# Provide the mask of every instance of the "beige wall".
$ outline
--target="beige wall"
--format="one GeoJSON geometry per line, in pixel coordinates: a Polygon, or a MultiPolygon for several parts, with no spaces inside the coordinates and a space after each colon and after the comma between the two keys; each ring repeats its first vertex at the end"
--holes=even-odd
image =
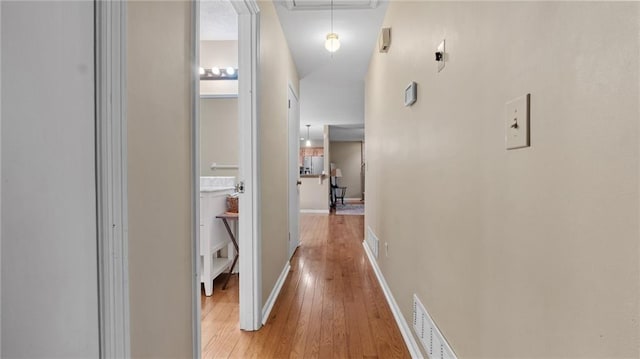
{"type": "Polygon", "coordinates": [[[329,214],[329,194],[328,189],[329,177],[315,176],[317,177],[303,177],[300,179],[302,183],[300,187],[300,207],[301,211],[307,210],[316,211],[325,211],[329,214]]]}
{"type": "Polygon", "coordinates": [[[410,323],[412,293],[418,294],[460,358],[638,358],[639,354],[639,135],[639,3],[579,3],[575,2],[511,3],[391,2],[383,24],[392,27],[393,43],[388,54],[373,53],[366,81],[367,194],[366,220],[383,243],[389,242],[389,258],[382,253],[378,261],[396,299],[410,323]],[[506,151],[504,145],[505,102],[531,92],[531,148],[506,151]],[[445,36],[448,61],[443,72],[437,73],[433,52],[445,36]],[[402,92],[411,80],[419,84],[417,104],[404,108],[402,92]]]}
{"type": "MultiPolygon", "coordinates": [[[[206,68],[221,67],[219,68],[232,66],[237,69],[238,63],[238,41],[216,41],[209,40],[200,42],[200,66],[206,68]]],[[[238,80],[207,80],[200,82],[200,95],[238,94],[238,80]]]]}
{"type": "Polygon", "coordinates": [[[261,179],[262,249],[262,298],[265,303],[288,259],[288,193],[287,189],[288,177],[288,126],[287,89],[290,82],[293,86],[294,91],[297,95],[299,83],[297,72],[272,1],[259,1],[260,13],[260,49],[259,78],[260,94],[259,103],[261,179]]]}
{"type": "Polygon", "coordinates": [[[211,170],[210,165],[214,162],[221,165],[238,165],[239,139],[238,126],[239,128],[238,109],[238,103],[237,98],[231,98],[227,99],[200,99],[200,160],[201,170],[200,172],[202,176],[237,176],[238,169],[223,169],[211,170]]]}
{"type": "Polygon", "coordinates": [[[357,141],[341,142],[335,142],[330,143],[331,153],[331,160],[342,173],[342,177],[337,179],[338,186],[347,187],[345,198],[362,198],[361,172],[362,154],[362,142],[357,141]]]}
{"type": "Polygon", "coordinates": [[[190,26],[191,10],[188,2],[167,2],[134,1],[128,3],[127,16],[127,83],[129,246],[131,355],[136,358],[192,358],[191,220],[190,115],[190,26]]]}

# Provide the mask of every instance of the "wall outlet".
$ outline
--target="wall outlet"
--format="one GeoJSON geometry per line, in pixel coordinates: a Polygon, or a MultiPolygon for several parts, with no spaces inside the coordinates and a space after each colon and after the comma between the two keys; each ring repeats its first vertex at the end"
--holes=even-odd
{"type": "Polygon", "coordinates": [[[388,242],[385,242],[385,256],[388,257],[389,257],[389,246],[388,242]]]}

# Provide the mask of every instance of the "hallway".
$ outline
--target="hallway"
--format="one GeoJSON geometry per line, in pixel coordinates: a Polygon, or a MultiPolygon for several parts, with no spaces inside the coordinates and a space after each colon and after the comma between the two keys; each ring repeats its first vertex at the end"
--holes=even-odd
{"type": "Polygon", "coordinates": [[[220,282],[216,281],[214,295],[210,297],[203,297],[202,316],[202,358],[282,358],[286,357],[299,358],[408,358],[409,354],[362,246],[364,221],[364,216],[306,215],[301,216],[301,244],[290,263],[292,268],[266,325],[259,332],[243,332],[238,329],[237,277],[233,278],[228,289],[224,291],[220,290],[220,282]]]}

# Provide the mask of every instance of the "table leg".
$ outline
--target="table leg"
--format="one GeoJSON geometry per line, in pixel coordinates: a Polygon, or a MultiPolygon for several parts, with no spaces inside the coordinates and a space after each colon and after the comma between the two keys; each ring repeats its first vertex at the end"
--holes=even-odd
{"type": "Polygon", "coordinates": [[[222,218],[223,222],[228,233],[231,239],[235,249],[236,253],[234,257],[234,259],[230,268],[228,274],[227,278],[222,288],[224,290],[227,286],[229,281],[232,274],[233,269],[235,266],[239,257],[239,249],[236,238],[235,237],[230,227],[226,218],[222,218]]]}

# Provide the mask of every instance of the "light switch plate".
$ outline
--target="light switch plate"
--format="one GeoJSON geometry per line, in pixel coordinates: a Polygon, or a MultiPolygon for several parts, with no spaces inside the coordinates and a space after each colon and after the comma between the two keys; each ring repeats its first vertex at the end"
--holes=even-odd
{"type": "Polygon", "coordinates": [[[507,150],[522,148],[530,146],[530,93],[510,101],[506,105],[505,130],[505,145],[507,150]]]}
{"type": "Polygon", "coordinates": [[[405,91],[404,100],[404,105],[407,106],[411,106],[416,102],[417,98],[417,84],[416,82],[412,82],[406,87],[405,91]]]}
{"type": "Polygon", "coordinates": [[[445,40],[444,38],[438,46],[436,51],[442,54],[442,59],[441,61],[437,61],[438,70],[436,71],[440,72],[445,66],[446,55],[445,48],[445,40]]]}

